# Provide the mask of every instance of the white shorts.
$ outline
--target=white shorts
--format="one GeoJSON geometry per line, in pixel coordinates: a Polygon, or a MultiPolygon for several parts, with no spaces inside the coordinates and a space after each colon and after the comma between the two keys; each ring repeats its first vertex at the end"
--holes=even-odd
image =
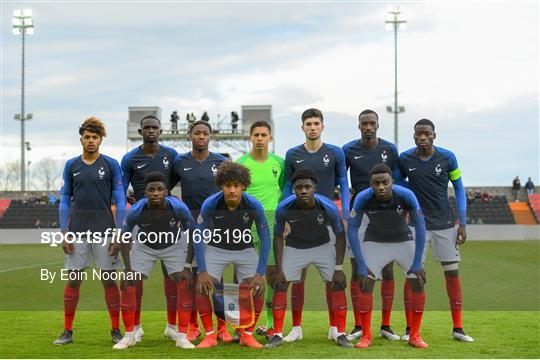
{"type": "Polygon", "coordinates": [[[69,270],[81,270],[91,265],[93,260],[95,261],[96,267],[102,270],[111,270],[122,269],[123,267],[120,254],[112,256],[108,256],[108,245],[111,239],[107,239],[104,243],[74,242],[74,250],[73,254],[65,254],[65,268],[69,270]]]}
{"type": "MultiPolygon", "coordinates": [[[[360,245],[362,246],[368,224],[369,224],[369,219],[367,215],[364,215],[362,219],[361,225],[360,225],[358,233],[358,237],[360,245]]],[[[355,257],[350,246],[349,241],[347,241],[347,243],[345,255],[349,257],[354,259],[355,257]]]]}
{"type": "Polygon", "coordinates": [[[426,230],[426,241],[422,258],[422,262],[425,262],[430,243],[432,246],[432,252],[434,260],[438,262],[460,262],[460,255],[459,248],[456,243],[457,235],[457,227],[441,230],[426,230]]]}
{"type": "Polygon", "coordinates": [[[240,283],[245,279],[255,276],[259,260],[256,250],[252,247],[241,250],[229,250],[220,248],[213,246],[206,246],[205,255],[207,273],[215,279],[219,281],[221,280],[225,269],[229,264],[233,264],[238,281],[240,283]]]}
{"type": "Polygon", "coordinates": [[[186,247],[179,242],[172,245],[166,248],[160,249],[153,249],[139,242],[135,241],[130,252],[130,259],[132,270],[139,272],[147,278],[154,267],[157,260],[161,260],[165,266],[168,275],[182,271],[184,268],[187,251],[186,247]]]}
{"type": "Polygon", "coordinates": [[[283,249],[282,269],[286,280],[292,282],[299,282],[301,278],[302,269],[306,268],[311,264],[316,267],[323,281],[332,281],[333,275],[335,268],[335,261],[336,253],[335,246],[331,241],[327,243],[316,247],[305,249],[298,249],[288,246],[284,246],[283,249]]]}
{"type": "Polygon", "coordinates": [[[366,265],[374,275],[376,279],[382,279],[382,269],[389,263],[394,262],[399,266],[407,278],[416,278],[416,275],[412,274],[406,275],[413,263],[414,257],[415,244],[414,241],[397,242],[397,243],[366,241],[368,242],[363,242],[362,252],[366,265]]]}

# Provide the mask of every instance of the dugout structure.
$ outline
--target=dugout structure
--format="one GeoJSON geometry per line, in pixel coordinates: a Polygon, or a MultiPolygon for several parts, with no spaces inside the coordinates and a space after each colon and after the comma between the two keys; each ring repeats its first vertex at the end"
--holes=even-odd
{"type": "MultiPolygon", "coordinates": [[[[249,134],[249,129],[252,124],[257,121],[267,121],[272,127],[272,132],[275,132],[271,105],[245,105],[241,107],[241,114],[237,126],[233,127],[231,120],[229,115],[218,115],[217,119],[209,121],[213,130],[213,134],[210,146],[212,152],[232,154],[233,159],[250,151],[249,134]]],[[[163,132],[160,138],[160,142],[175,149],[180,153],[191,151],[191,143],[188,139],[188,130],[189,124],[181,115],[176,130],[172,130],[168,115],[162,117],[162,111],[160,107],[156,106],[133,106],[128,108],[127,137],[126,150],[128,151],[142,143],[142,138],[138,133],[140,121],[144,116],[153,115],[157,117],[161,120],[163,132]]],[[[272,152],[275,148],[272,142],[272,152]]]]}

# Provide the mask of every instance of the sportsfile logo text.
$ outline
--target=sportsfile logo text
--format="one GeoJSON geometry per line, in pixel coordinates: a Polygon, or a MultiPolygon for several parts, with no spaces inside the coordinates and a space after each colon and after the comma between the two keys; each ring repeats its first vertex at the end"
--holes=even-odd
{"type": "MultiPolygon", "coordinates": [[[[232,230],[228,229],[202,229],[186,230],[179,229],[175,232],[138,232],[135,236],[137,242],[144,244],[170,244],[179,243],[183,241],[187,243],[198,243],[203,242],[204,244],[213,243],[237,244],[242,243],[251,243],[252,239],[251,229],[247,229],[243,230],[237,229],[232,230]]],[[[132,240],[132,233],[126,232],[122,233],[120,229],[108,229],[104,232],[93,232],[89,230],[85,232],[71,232],[49,231],[42,232],[40,242],[51,246],[56,247],[64,242],[72,244],[81,244],[85,243],[98,244],[102,246],[107,246],[111,243],[131,244],[132,240]]]]}

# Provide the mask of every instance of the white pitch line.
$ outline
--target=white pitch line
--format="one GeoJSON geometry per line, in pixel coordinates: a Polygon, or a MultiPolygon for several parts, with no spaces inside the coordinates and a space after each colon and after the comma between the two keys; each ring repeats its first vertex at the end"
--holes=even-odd
{"type": "Polygon", "coordinates": [[[2,270],[0,270],[0,273],[2,273],[14,271],[29,269],[43,266],[52,265],[63,264],[63,262],[55,262],[53,263],[48,263],[35,265],[29,266],[19,267],[2,270]]]}

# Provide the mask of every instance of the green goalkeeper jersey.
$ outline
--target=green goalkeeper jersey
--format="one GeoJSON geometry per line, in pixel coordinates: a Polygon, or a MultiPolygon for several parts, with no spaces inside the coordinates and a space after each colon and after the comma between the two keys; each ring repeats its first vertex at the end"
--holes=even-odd
{"type": "Polygon", "coordinates": [[[246,167],[250,170],[251,180],[250,186],[246,189],[247,193],[255,197],[260,202],[267,213],[272,211],[272,215],[281,199],[285,181],[285,170],[284,159],[272,153],[268,153],[268,157],[266,161],[262,163],[254,160],[249,153],[236,160],[236,162],[246,167]]]}

